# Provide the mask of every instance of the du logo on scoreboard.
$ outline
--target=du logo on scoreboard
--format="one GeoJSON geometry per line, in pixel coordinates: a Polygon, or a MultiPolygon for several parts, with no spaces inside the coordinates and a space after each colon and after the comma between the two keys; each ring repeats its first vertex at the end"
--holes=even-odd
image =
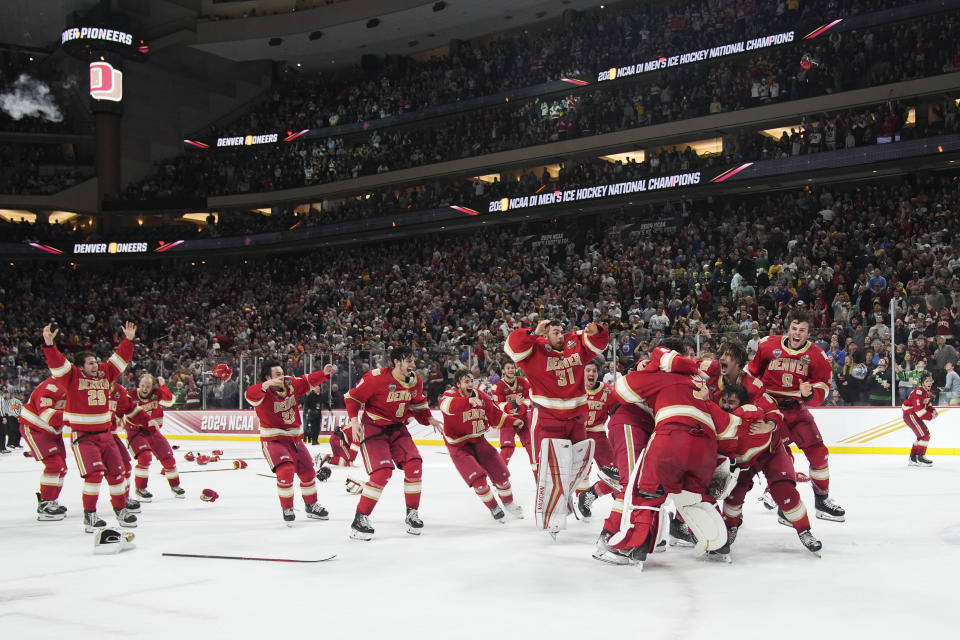
{"type": "Polygon", "coordinates": [[[104,61],[90,62],[90,94],[93,99],[120,102],[122,98],[122,72],[114,67],[109,63],[104,61]]]}

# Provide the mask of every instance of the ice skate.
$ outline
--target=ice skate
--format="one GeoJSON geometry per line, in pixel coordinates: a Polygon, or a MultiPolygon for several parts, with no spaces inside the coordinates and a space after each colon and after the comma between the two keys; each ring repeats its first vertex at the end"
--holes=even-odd
{"type": "Polygon", "coordinates": [[[407,534],[416,535],[420,535],[424,526],[422,521],[419,516],[417,509],[408,507],[405,521],[407,534]]]}
{"type": "Polygon", "coordinates": [[[368,541],[373,537],[375,531],[370,524],[369,516],[358,512],[355,516],[354,520],[351,526],[351,531],[350,538],[352,539],[368,541]]]}
{"type": "Polygon", "coordinates": [[[612,534],[607,531],[602,531],[597,541],[596,547],[592,555],[593,558],[602,562],[615,565],[627,565],[634,564],[630,554],[613,548],[609,546],[608,542],[612,534]]]}
{"type": "Polygon", "coordinates": [[[106,527],[106,522],[100,518],[95,511],[89,511],[85,510],[83,520],[85,532],[92,533],[97,529],[106,527]]]}
{"type": "Polygon", "coordinates": [[[137,516],[131,513],[125,508],[115,509],[114,510],[119,526],[126,528],[133,528],[137,527],[137,516]]]}
{"type": "Polygon", "coordinates": [[[769,510],[773,510],[777,508],[776,503],[769,491],[770,490],[765,490],[759,499],[763,504],[765,508],[769,510]]]}
{"type": "Polygon", "coordinates": [[[783,509],[778,509],[778,523],[789,527],[793,527],[793,523],[787,519],[785,515],[782,510],[783,509]]]}
{"type": "Polygon", "coordinates": [[[38,502],[37,513],[37,521],[56,521],[64,519],[67,511],[66,507],[58,504],[56,500],[45,501],[40,498],[40,494],[36,493],[38,502]]]}
{"type": "Polygon", "coordinates": [[[584,520],[589,520],[592,516],[592,505],[597,498],[597,496],[592,487],[581,492],[578,497],[578,508],[581,515],[584,520]]]}
{"type": "Polygon", "coordinates": [[[134,499],[128,497],[126,501],[125,507],[129,513],[137,514],[141,513],[141,507],[140,502],[134,499]]]}
{"type": "Polygon", "coordinates": [[[619,473],[618,469],[610,466],[601,466],[598,470],[598,479],[616,492],[622,491],[622,486],[620,482],[619,473]]]}
{"type": "Polygon", "coordinates": [[[498,506],[491,510],[491,514],[495,521],[504,525],[505,521],[505,513],[503,509],[499,506],[498,506]]]}
{"type": "Polygon", "coordinates": [[[687,525],[671,515],[669,529],[670,538],[669,542],[670,546],[691,547],[695,546],[696,542],[696,538],[687,525]]]}
{"type": "Polygon", "coordinates": [[[845,510],[827,496],[815,495],[815,502],[816,516],[821,519],[839,522],[845,522],[845,510]]]}
{"type": "Polygon", "coordinates": [[[318,503],[305,504],[305,511],[308,518],[323,520],[329,520],[329,512],[318,503]]]}
{"type": "Polygon", "coordinates": [[[916,456],[916,466],[923,467],[931,467],[933,463],[932,460],[921,454],[916,456]]]}
{"type": "Polygon", "coordinates": [[[146,489],[139,489],[139,488],[135,490],[135,493],[140,502],[144,502],[148,503],[152,501],[153,497],[152,493],[146,489]]]}
{"type": "Polygon", "coordinates": [[[170,488],[175,498],[184,499],[185,497],[185,489],[178,485],[179,486],[171,486],[170,488]]]}
{"type": "Polygon", "coordinates": [[[715,550],[708,551],[705,557],[709,560],[726,563],[731,563],[732,561],[730,554],[731,547],[737,536],[739,527],[735,525],[727,528],[727,542],[722,546],[715,550]]]}
{"type": "Polygon", "coordinates": [[[820,552],[822,548],[822,543],[816,538],[814,536],[809,528],[802,531],[798,532],[798,537],[805,548],[818,557],[821,557],[820,552]]]}
{"type": "Polygon", "coordinates": [[[503,504],[503,509],[514,518],[520,519],[524,519],[523,511],[521,507],[518,503],[514,502],[513,502],[503,504]]]}
{"type": "Polygon", "coordinates": [[[282,517],[287,527],[292,527],[294,522],[296,518],[295,513],[293,508],[283,508],[282,511],[282,517]]]}

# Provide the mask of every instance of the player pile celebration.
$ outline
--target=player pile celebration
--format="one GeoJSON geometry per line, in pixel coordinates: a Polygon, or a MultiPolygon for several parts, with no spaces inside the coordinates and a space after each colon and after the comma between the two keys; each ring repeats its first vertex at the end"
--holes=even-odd
{"type": "MultiPolygon", "coordinates": [[[[257,414],[263,456],[274,475],[284,524],[294,525],[294,482],[298,481],[306,517],[327,521],[329,512],[318,502],[317,481],[330,477],[329,465],[348,466],[361,455],[367,481],[347,480],[347,491],[360,495],[348,537],[368,541],[375,536],[373,512],[395,469],[403,473],[404,530],[418,536],[426,528],[419,512],[423,472],[422,457],[406,425],[411,419],[439,431],[456,469],[496,522],[525,518],[507,468],[518,439],[527,453],[536,482],[532,522],[556,540],[572,515],[588,522],[599,500],[609,495],[612,503],[591,556],[606,564],[644,566],[649,554],[675,547],[690,547],[695,557],[727,563],[743,521],[742,506],[757,477],[763,475],[763,505],[777,510],[779,522],[794,529],[802,547],[819,556],[821,547],[798,489],[791,444],[807,457],[815,515],[824,520],[843,523],[846,511],[831,498],[828,451],[808,407],[821,406],[829,391],[830,366],[822,349],[809,340],[810,316],[799,310],[789,316],[786,335],[765,337],[751,361],[739,340],[728,340],[709,358],[696,359],[693,344],[669,337],[612,386],[599,381],[610,332],[596,323],[568,333],[560,320],[541,320],[535,327],[517,329],[507,337],[502,375],[488,394],[476,387],[472,372],[460,369],[438,403],[442,422],[431,415],[410,347],[394,346],[390,366],[371,370],[344,396],[349,423],[330,437],[332,455],[312,459],[303,440],[299,399],[329,379],[335,366],[300,377],[285,376],[279,361],[267,360],[260,367],[259,382],[246,389],[245,397],[257,414]],[[487,437],[490,429],[499,431],[499,451],[487,437]]],[[[162,379],[143,373],[134,389],[126,390],[116,382],[133,358],[136,326],[128,322],[123,328],[124,338],[105,363],[89,352],[78,352],[70,363],[55,345],[56,327],[43,327],[44,351],[51,375],[34,390],[20,417],[21,432],[33,458],[42,464],[37,520],[64,520],[68,509],[58,502],[67,466],[62,427],[70,427],[70,444],[82,484],[83,526],[102,553],[115,553],[129,545],[142,503],[151,501],[147,471],[155,454],[174,497],[184,497],[172,449],[161,432],[165,410],[174,398],[162,379]],[[100,486],[105,479],[118,529],[109,528],[96,512],[100,486]]],[[[903,404],[904,419],[917,435],[910,464],[930,465],[925,455],[929,432],[923,421],[933,418],[928,377],[903,404]]],[[[201,500],[216,500],[216,492],[204,489],[201,500]]]]}

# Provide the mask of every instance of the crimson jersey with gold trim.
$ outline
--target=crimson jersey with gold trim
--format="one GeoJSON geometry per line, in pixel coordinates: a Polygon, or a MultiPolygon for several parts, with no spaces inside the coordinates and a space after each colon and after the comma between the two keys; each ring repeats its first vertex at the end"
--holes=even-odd
{"type": "Polygon", "coordinates": [[[162,428],[164,409],[173,405],[175,401],[172,392],[164,385],[155,387],[146,398],[141,397],[137,388],[129,390],[128,397],[133,404],[139,411],[127,413],[124,418],[125,425],[132,428],[154,431],[162,428]]]}
{"type": "Polygon", "coordinates": [[[643,402],[654,410],[655,428],[667,424],[680,424],[701,429],[719,439],[735,439],[741,420],[738,416],[724,411],[710,399],[709,391],[699,376],[665,372],[655,369],[631,372],[616,381],[615,387],[618,397],[629,402],[643,402]]]}
{"type": "Polygon", "coordinates": [[[124,422],[123,418],[132,412],[140,410],[136,403],[131,400],[126,389],[120,383],[114,382],[108,395],[108,405],[113,417],[113,422],[112,433],[117,434],[124,422]]]}
{"type": "Polygon", "coordinates": [[[298,399],[330,378],[322,371],[316,371],[310,374],[299,377],[284,376],[283,391],[271,387],[264,393],[262,386],[262,382],[251,386],[245,391],[245,398],[254,408],[258,418],[261,441],[277,440],[281,438],[299,440],[302,436],[301,415],[298,399]]]}
{"type": "Polygon", "coordinates": [[[20,421],[28,427],[45,431],[55,435],[60,435],[64,424],[63,413],[67,395],[66,391],[56,378],[49,377],[36,387],[21,410],[20,421]]]}
{"type": "Polygon", "coordinates": [[[832,369],[821,348],[809,341],[801,348],[797,350],[790,349],[787,345],[789,339],[785,336],[769,336],[760,342],[756,354],[747,367],[748,373],[760,379],[769,394],[776,400],[790,398],[813,407],[821,406],[828,394],[832,369]],[[812,385],[812,397],[806,401],[801,398],[799,384],[806,381],[812,385]]]}
{"type": "Polygon", "coordinates": [[[586,430],[590,432],[605,432],[605,425],[611,409],[610,398],[613,390],[609,385],[602,383],[593,390],[587,390],[587,403],[588,409],[586,426],[586,430]]]}
{"type": "Polygon", "coordinates": [[[503,349],[524,373],[531,386],[530,400],[535,406],[556,419],[569,419],[587,415],[587,397],[584,387],[584,366],[603,352],[609,341],[609,331],[597,324],[600,330],[595,336],[589,336],[581,330],[564,334],[562,351],[554,351],[545,337],[534,335],[526,329],[515,330],[508,337],[503,349]]]}
{"type": "Polygon", "coordinates": [[[413,374],[411,380],[401,381],[394,376],[390,367],[369,370],[355,386],[345,394],[345,403],[348,417],[352,419],[358,417],[360,410],[364,410],[364,419],[378,426],[387,426],[393,424],[405,424],[411,417],[425,425],[431,416],[426,399],[423,394],[422,381],[418,375],[413,374]]]}
{"type": "Polygon", "coordinates": [[[133,355],[134,343],[124,338],[107,362],[99,364],[96,378],[85,376],[81,368],[69,362],[55,346],[42,345],[47,363],[53,375],[65,388],[67,395],[64,411],[64,420],[74,432],[100,432],[109,430],[112,425],[112,416],[109,410],[107,395],[113,383],[125,370],[133,355]]]}
{"type": "MultiPolygon", "coordinates": [[[[762,382],[742,369],[735,383],[743,386],[747,391],[751,403],[764,411],[765,418],[772,421],[779,427],[783,422],[783,414],[772,397],[768,394],[762,382]]],[[[722,374],[722,368],[719,360],[705,359],[700,362],[700,370],[707,374],[708,378],[706,383],[711,392],[711,399],[719,404],[720,397],[727,384],[722,374]]]]}
{"type": "Polygon", "coordinates": [[[516,420],[499,409],[489,395],[476,389],[472,395],[464,396],[455,388],[451,388],[440,398],[439,407],[443,415],[443,435],[447,445],[460,445],[471,439],[484,437],[484,433],[491,427],[499,428],[508,420],[516,420]],[[471,397],[479,398],[484,404],[479,407],[473,406],[470,402],[471,397]]]}
{"type": "Polygon", "coordinates": [[[530,404],[530,383],[526,378],[518,376],[512,386],[510,385],[502,378],[495,383],[491,391],[491,396],[501,410],[507,413],[524,417],[530,404]]]}
{"type": "Polygon", "coordinates": [[[910,414],[920,420],[931,420],[934,416],[934,412],[932,407],[933,397],[931,393],[927,391],[922,386],[918,386],[910,394],[902,406],[902,410],[905,415],[910,414]]]}

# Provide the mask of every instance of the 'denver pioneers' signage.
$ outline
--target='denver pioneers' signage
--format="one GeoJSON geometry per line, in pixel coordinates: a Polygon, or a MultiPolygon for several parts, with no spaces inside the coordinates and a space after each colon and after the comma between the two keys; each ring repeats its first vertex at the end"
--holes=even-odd
{"type": "Polygon", "coordinates": [[[701,173],[698,171],[667,176],[645,178],[611,184],[602,184],[570,190],[558,190],[525,196],[508,197],[489,202],[488,212],[504,212],[509,210],[577,202],[594,199],[689,186],[701,184],[701,173]]]}
{"type": "Polygon", "coordinates": [[[101,27],[75,27],[64,30],[61,35],[61,44],[65,44],[72,41],[87,41],[92,44],[105,43],[113,43],[131,46],[135,37],[131,34],[120,30],[101,27]]]}
{"type": "Polygon", "coordinates": [[[145,253],[149,251],[148,243],[144,242],[129,242],[123,243],[112,242],[108,243],[78,243],[73,245],[73,254],[116,254],[145,253]]]}
{"type": "Polygon", "coordinates": [[[217,139],[216,147],[237,146],[248,146],[260,144],[276,143],[279,139],[279,134],[275,133],[239,136],[231,137],[222,137],[217,139]]]}

